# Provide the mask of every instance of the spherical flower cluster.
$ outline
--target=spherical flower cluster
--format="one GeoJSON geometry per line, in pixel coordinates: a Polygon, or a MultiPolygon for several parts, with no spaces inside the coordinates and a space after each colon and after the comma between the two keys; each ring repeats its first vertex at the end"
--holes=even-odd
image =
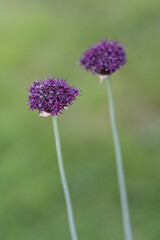
{"type": "Polygon", "coordinates": [[[62,113],[62,110],[66,108],[67,106],[72,104],[75,99],[76,101],[76,96],[78,96],[80,92],[80,90],[69,85],[66,80],[61,79],[49,78],[47,80],[43,81],[35,81],[33,85],[30,86],[28,94],[28,104],[31,110],[35,110],[35,109],[39,110],[41,116],[46,116],[51,114],[53,116],[59,114],[57,113],[62,113]]]}
{"type": "Polygon", "coordinates": [[[126,54],[122,45],[118,44],[119,43],[115,41],[111,41],[103,40],[101,42],[95,45],[84,53],[82,57],[79,62],[80,66],[81,65],[87,70],[91,71],[92,73],[96,73],[100,75],[110,75],[114,72],[118,70],[120,67],[126,63],[126,54]]]}

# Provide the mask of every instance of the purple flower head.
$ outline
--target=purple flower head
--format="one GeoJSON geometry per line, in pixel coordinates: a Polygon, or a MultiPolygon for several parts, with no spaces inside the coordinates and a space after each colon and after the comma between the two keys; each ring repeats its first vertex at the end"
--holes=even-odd
{"type": "Polygon", "coordinates": [[[96,73],[100,75],[110,75],[114,72],[118,70],[123,65],[126,63],[126,54],[123,46],[117,43],[119,42],[115,41],[112,41],[102,40],[101,42],[95,45],[85,52],[79,62],[79,64],[83,66],[86,70],[93,72],[91,73],[96,73]]]}
{"type": "Polygon", "coordinates": [[[76,96],[78,96],[80,92],[80,90],[69,85],[66,80],[53,78],[48,78],[47,80],[43,81],[35,81],[30,87],[28,93],[28,100],[29,110],[35,110],[35,109],[39,110],[40,114],[41,115],[46,116],[50,114],[53,116],[59,114],[57,113],[62,113],[62,110],[66,108],[67,106],[72,104],[75,99],[76,101],[76,96]],[[44,113],[45,115],[42,114],[44,113]]]}

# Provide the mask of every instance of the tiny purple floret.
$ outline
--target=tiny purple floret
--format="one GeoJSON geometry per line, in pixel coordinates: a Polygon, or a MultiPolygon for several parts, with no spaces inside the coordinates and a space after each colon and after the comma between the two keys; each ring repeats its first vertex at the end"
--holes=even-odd
{"type": "Polygon", "coordinates": [[[116,41],[114,41],[102,40],[101,42],[93,46],[83,54],[82,58],[80,59],[79,64],[89,71],[100,75],[110,75],[114,72],[118,70],[123,65],[126,63],[126,54],[123,46],[121,45],[116,41]]]}
{"type": "Polygon", "coordinates": [[[58,114],[59,113],[61,114],[64,109],[68,106],[71,105],[76,98],[79,94],[80,90],[69,85],[66,80],[61,79],[51,78],[49,77],[47,80],[43,81],[35,81],[30,87],[28,91],[28,100],[29,110],[35,110],[35,109],[39,110],[41,116],[46,115],[45,113],[50,114],[53,116],[58,114]]]}

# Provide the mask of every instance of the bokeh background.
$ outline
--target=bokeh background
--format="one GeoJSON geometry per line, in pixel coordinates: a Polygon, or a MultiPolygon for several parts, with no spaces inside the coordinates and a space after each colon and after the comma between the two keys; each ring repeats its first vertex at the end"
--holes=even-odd
{"type": "Polygon", "coordinates": [[[5,1],[1,0],[0,5],[0,95],[1,103],[0,132],[1,155],[0,160],[0,240],[66,240],[71,239],[68,226],[66,210],[57,161],[51,118],[40,118],[37,112],[27,111],[27,87],[35,80],[44,79],[50,75],[67,78],[70,83],[82,89],[82,95],[75,104],[65,111],[59,118],[59,125],[65,166],[73,203],[77,228],[79,239],[88,240],[102,240],[106,239],[117,240],[124,240],[114,152],[108,109],[108,102],[105,83],[99,84],[98,78],[81,69],[77,64],[82,52],[103,38],[111,39],[119,39],[120,43],[125,45],[128,56],[128,62],[121,70],[113,75],[112,79],[118,125],[122,148],[134,239],[139,240],[160,240],[160,234],[160,92],[160,74],[159,67],[160,45],[160,0],[136,0],[132,1],[122,0],[55,0],[51,1],[47,0],[9,0],[5,1]]]}

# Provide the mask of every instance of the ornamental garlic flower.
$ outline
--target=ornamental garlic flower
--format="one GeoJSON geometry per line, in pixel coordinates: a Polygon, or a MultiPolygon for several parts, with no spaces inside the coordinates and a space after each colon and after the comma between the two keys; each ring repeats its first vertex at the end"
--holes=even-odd
{"type": "Polygon", "coordinates": [[[114,72],[121,68],[120,67],[126,63],[126,54],[123,46],[117,42],[113,41],[102,40],[101,42],[95,45],[91,48],[85,52],[79,62],[82,67],[91,72],[98,74],[101,84],[105,78],[107,85],[108,95],[109,101],[109,105],[111,124],[113,135],[116,159],[119,185],[119,189],[121,202],[123,221],[124,231],[126,240],[132,240],[132,231],[131,227],[129,210],[127,196],[123,166],[121,151],[120,143],[118,135],[116,120],[115,113],[113,96],[111,80],[110,75],[114,72]]]}
{"type": "Polygon", "coordinates": [[[101,42],[93,46],[83,54],[82,58],[80,59],[79,64],[81,65],[87,70],[93,73],[96,73],[100,75],[110,75],[114,72],[118,70],[123,65],[126,63],[126,54],[123,46],[118,43],[119,42],[114,41],[102,40],[101,42]]]}
{"type": "Polygon", "coordinates": [[[51,114],[53,116],[58,114],[59,113],[61,114],[62,112],[67,106],[72,104],[75,99],[76,101],[76,96],[78,96],[80,92],[80,90],[69,85],[66,80],[55,78],[50,78],[50,76],[47,80],[43,81],[35,81],[30,87],[28,93],[28,100],[29,110],[33,110],[32,111],[36,109],[40,111],[40,116],[47,116],[51,114]]]}

